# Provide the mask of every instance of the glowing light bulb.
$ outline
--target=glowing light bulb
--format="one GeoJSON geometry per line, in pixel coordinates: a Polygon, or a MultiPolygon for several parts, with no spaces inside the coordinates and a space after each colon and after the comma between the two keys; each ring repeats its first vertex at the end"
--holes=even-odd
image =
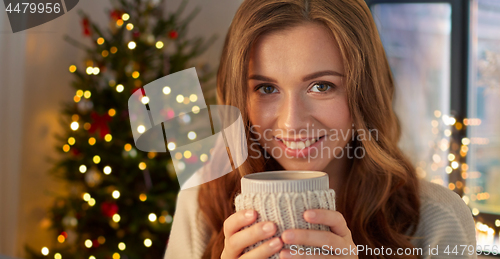
{"type": "Polygon", "coordinates": [[[136,48],[136,43],[134,41],[130,41],[128,44],[128,48],[131,49],[131,50],[136,48]]]}

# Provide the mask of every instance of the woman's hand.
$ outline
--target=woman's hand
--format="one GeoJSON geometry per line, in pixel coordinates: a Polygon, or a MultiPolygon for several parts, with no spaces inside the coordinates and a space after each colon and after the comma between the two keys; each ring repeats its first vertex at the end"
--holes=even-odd
{"type": "MultiPolygon", "coordinates": [[[[303,245],[321,248],[320,249],[320,254],[316,253],[316,255],[306,255],[306,251],[296,249],[292,250],[286,249],[282,250],[280,254],[280,258],[285,259],[291,258],[295,259],[304,258],[328,258],[338,255],[342,256],[342,258],[358,258],[356,247],[352,239],[351,233],[342,214],[337,211],[322,209],[314,209],[304,212],[304,219],[308,222],[317,224],[321,224],[329,226],[331,231],[300,229],[289,229],[283,232],[281,236],[284,243],[292,245],[303,245]],[[326,244],[328,252],[322,249],[326,244]],[[337,255],[335,252],[337,249],[337,255]]],[[[313,254],[314,250],[310,250],[313,254]]]]}
{"type": "Polygon", "coordinates": [[[261,245],[242,255],[241,254],[245,248],[274,235],[277,229],[273,222],[260,222],[248,228],[241,230],[244,227],[251,224],[256,220],[257,214],[254,210],[243,210],[235,213],[227,218],[224,222],[224,233],[225,237],[224,244],[224,249],[221,255],[221,259],[232,259],[239,258],[243,259],[256,258],[267,258],[276,253],[282,248],[283,244],[279,237],[267,241],[262,244],[261,245]]]}

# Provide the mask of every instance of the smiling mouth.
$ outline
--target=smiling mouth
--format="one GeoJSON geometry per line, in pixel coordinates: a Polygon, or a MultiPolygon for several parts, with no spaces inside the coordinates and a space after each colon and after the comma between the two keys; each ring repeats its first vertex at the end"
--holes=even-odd
{"type": "Polygon", "coordinates": [[[298,150],[306,148],[312,145],[321,139],[327,135],[325,135],[320,137],[306,140],[307,141],[287,141],[279,138],[275,138],[279,141],[283,142],[287,148],[294,149],[298,149],[298,150]]]}

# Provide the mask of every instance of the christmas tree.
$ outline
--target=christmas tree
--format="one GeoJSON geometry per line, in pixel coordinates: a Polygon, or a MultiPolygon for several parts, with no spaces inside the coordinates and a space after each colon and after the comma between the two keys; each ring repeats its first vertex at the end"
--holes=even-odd
{"type": "Polygon", "coordinates": [[[201,55],[217,37],[213,36],[207,41],[200,37],[187,39],[187,26],[200,10],[195,9],[184,18],[179,17],[188,3],[184,0],[175,12],[164,15],[165,5],[161,0],[118,0],[110,12],[110,23],[108,28],[100,28],[88,14],[81,12],[83,33],[90,46],[71,38],[65,37],[70,43],[85,50],[86,58],[80,65],[69,65],[69,71],[75,75],[71,86],[76,90],[73,100],[64,104],[61,119],[65,132],[56,136],[59,143],[56,147],[62,158],[54,160],[54,168],[50,173],[70,186],[65,196],[56,196],[54,203],[49,209],[50,231],[54,232],[54,240],[48,240],[44,248],[25,247],[30,258],[84,258],[135,259],[162,258],[167,245],[179,186],[169,153],[142,152],[135,149],[128,112],[128,100],[131,94],[150,82],[161,77],[195,66],[208,104],[215,103],[215,91],[209,81],[216,72],[205,64],[191,64],[193,59],[201,55]]]}

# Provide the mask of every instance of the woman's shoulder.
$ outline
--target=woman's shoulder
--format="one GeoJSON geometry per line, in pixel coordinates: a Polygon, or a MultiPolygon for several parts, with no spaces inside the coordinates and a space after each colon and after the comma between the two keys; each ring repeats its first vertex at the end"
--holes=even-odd
{"type": "Polygon", "coordinates": [[[172,227],[167,245],[167,248],[164,259],[168,259],[201,258],[210,237],[210,231],[200,212],[198,201],[199,186],[195,186],[189,188],[183,189],[178,193],[175,211],[172,223],[172,227]]]}
{"type": "Polygon", "coordinates": [[[422,209],[430,210],[440,208],[438,209],[442,214],[446,211],[454,215],[462,222],[472,222],[473,220],[471,211],[462,198],[455,192],[443,186],[429,181],[424,179],[419,179],[420,187],[420,191],[419,193],[421,200],[422,209]]]}
{"type": "MultiPolygon", "coordinates": [[[[419,179],[420,189],[419,195],[421,199],[420,218],[413,241],[415,246],[424,248],[424,252],[429,252],[429,248],[438,248],[440,255],[446,255],[445,250],[448,246],[452,251],[455,246],[471,246],[475,247],[476,243],[475,232],[475,226],[471,211],[459,195],[445,187],[435,183],[430,182],[424,179],[419,179]]],[[[471,258],[464,255],[464,258],[471,258]]]]}

